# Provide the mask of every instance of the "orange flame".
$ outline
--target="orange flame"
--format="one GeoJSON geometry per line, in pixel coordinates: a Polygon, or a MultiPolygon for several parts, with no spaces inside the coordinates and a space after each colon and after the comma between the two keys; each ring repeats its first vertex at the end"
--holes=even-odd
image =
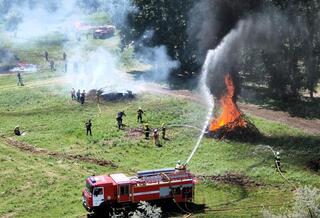
{"type": "Polygon", "coordinates": [[[220,100],[222,108],[222,112],[219,118],[212,121],[210,125],[209,131],[214,132],[224,126],[231,124],[230,128],[233,128],[237,126],[245,126],[246,124],[245,120],[241,118],[241,113],[239,109],[233,99],[235,90],[234,84],[230,74],[227,74],[224,79],[225,79],[226,89],[227,87],[227,92],[220,100]]]}

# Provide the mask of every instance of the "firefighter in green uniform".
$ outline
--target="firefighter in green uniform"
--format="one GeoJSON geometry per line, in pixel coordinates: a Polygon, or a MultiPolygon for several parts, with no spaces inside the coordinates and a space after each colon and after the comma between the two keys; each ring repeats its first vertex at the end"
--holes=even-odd
{"type": "Polygon", "coordinates": [[[142,123],[142,116],[144,112],[140,106],[137,112],[137,119],[138,123],[142,123]]]}
{"type": "Polygon", "coordinates": [[[148,140],[150,136],[150,129],[148,124],[146,124],[144,128],[145,138],[146,139],[148,140]]]}

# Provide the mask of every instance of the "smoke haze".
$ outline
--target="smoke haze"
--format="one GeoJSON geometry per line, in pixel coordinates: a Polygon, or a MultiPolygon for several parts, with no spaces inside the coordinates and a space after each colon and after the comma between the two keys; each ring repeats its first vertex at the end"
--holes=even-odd
{"type": "MultiPolygon", "coordinates": [[[[119,91],[128,90],[137,91],[141,85],[141,82],[138,83],[121,68],[119,50],[112,48],[106,48],[99,46],[95,49],[90,48],[89,44],[91,35],[86,37],[76,28],[86,26],[91,29],[90,21],[87,17],[101,12],[107,13],[110,18],[111,23],[104,23],[118,26],[126,26],[126,20],[128,13],[138,10],[133,5],[132,0],[101,0],[93,1],[75,0],[65,1],[61,0],[53,1],[49,1],[22,1],[22,5],[12,2],[5,14],[15,13],[21,18],[21,22],[17,22],[17,28],[15,32],[15,37],[10,37],[11,33],[8,32],[8,35],[14,43],[25,43],[34,40],[40,40],[45,38],[58,36],[63,38],[62,44],[61,57],[64,50],[67,54],[67,77],[71,86],[77,89],[87,89],[85,90],[105,88],[106,91],[119,91]]],[[[151,65],[151,71],[143,77],[146,81],[165,82],[171,70],[179,66],[178,62],[172,60],[167,54],[166,46],[150,47],[141,42],[141,49],[137,55],[143,64],[151,65]]],[[[59,59],[53,59],[56,64],[64,65],[63,61],[59,59]]],[[[59,67],[59,71],[65,67],[59,67]]]]}

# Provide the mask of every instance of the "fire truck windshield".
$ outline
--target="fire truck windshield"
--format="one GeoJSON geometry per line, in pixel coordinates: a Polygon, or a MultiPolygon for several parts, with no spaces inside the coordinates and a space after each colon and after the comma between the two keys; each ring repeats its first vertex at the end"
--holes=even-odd
{"type": "Polygon", "coordinates": [[[93,188],[88,181],[87,183],[86,181],[86,188],[87,192],[92,193],[93,189],[93,188]]]}

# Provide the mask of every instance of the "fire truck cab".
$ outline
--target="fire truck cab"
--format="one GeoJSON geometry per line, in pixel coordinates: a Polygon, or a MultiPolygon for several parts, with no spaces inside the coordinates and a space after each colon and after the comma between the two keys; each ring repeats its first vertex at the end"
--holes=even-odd
{"type": "Polygon", "coordinates": [[[83,204],[87,211],[91,212],[102,207],[112,208],[113,207],[123,207],[143,201],[148,201],[166,199],[174,199],[177,203],[182,202],[188,202],[193,200],[194,191],[196,180],[194,176],[187,170],[179,170],[173,168],[150,170],[137,172],[137,176],[129,177],[121,173],[88,177],[86,180],[86,185],[82,192],[83,204]]]}

